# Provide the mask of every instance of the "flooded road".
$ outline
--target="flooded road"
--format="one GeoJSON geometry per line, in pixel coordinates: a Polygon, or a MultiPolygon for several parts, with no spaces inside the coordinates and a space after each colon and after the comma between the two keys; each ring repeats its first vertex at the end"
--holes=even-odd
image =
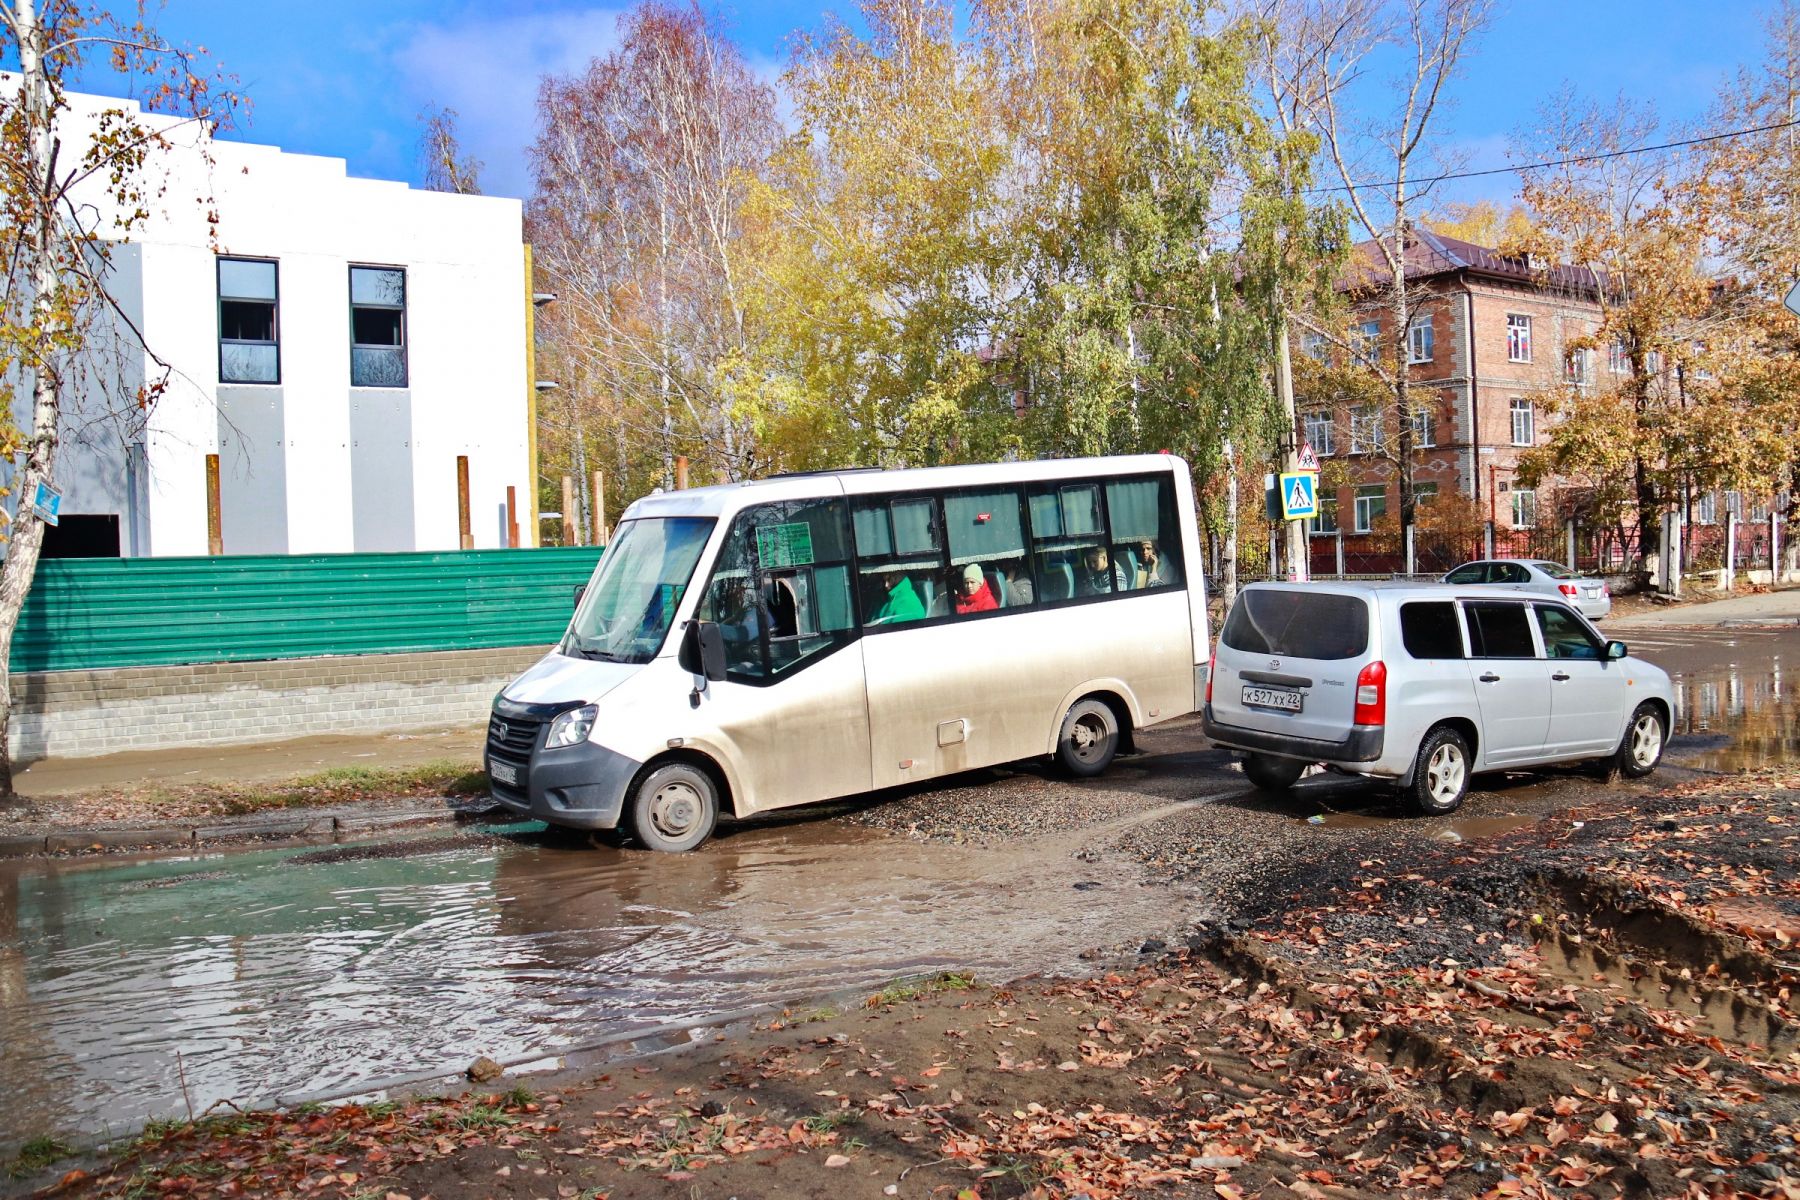
{"type": "Polygon", "coordinates": [[[528,833],[486,838],[443,836],[427,853],[342,859],[336,850],[243,851],[139,862],[76,860],[0,865],[0,1001],[9,1017],[0,1038],[0,1146],[41,1134],[100,1136],[229,1100],[243,1106],[348,1091],[422,1073],[459,1071],[481,1053],[506,1062],[659,1025],[950,966],[1009,976],[1028,970],[1074,970],[1080,949],[1162,928],[1172,918],[1170,890],[1139,886],[1130,871],[1072,860],[1067,845],[995,850],[913,843],[825,819],[737,831],[696,854],[673,856],[566,844],[528,833]]]}

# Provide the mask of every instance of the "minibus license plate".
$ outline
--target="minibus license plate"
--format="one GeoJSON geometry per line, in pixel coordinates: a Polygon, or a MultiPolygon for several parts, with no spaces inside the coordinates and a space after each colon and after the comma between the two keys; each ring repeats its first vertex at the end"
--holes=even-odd
{"type": "Polygon", "coordinates": [[[1276,708],[1296,712],[1302,711],[1302,692],[1286,689],[1245,686],[1242,691],[1242,704],[1276,708]]]}
{"type": "Polygon", "coordinates": [[[493,780],[507,785],[516,785],[518,781],[518,776],[516,767],[496,759],[489,759],[489,773],[493,780]]]}

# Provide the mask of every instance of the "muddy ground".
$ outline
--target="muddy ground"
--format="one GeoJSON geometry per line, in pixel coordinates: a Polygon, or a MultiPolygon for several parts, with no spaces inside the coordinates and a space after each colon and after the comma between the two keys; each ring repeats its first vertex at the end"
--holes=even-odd
{"type": "MultiPolygon", "coordinates": [[[[1120,834],[1119,845],[1163,874],[1218,883],[1217,916],[1178,945],[1133,947],[1135,961],[1084,981],[1025,980],[998,987],[955,975],[901,985],[838,1007],[794,1012],[690,1050],[544,1080],[495,1080],[462,1097],[269,1114],[224,1114],[200,1125],[160,1125],[115,1161],[74,1167],[65,1195],[556,1197],[1121,1196],[1800,1196],[1800,1058],[1790,989],[1799,972],[1800,776],[1791,767],[1731,778],[1669,778],[1627,787],[1575,771],[1520,789],[1499,828],[1383,821],[1356,784],[1319,781],[1285,802],[1217,801],[1120,834]],[[1277,823],[1290,834],[1239,856],[1221,853],[1220,839],[1277,823]],[[1279,820],[1284,804],[1323,812],[1325,824],[1279,820]]],[[[959,835],[903,799],[868,818],[918,837],[959,835]]],[[[1027,812],[1037,780],[1024,774],[988,785],[1027,812]]],[[[1096,821],[1111,802],[1096,790],[1096,821]]]]}

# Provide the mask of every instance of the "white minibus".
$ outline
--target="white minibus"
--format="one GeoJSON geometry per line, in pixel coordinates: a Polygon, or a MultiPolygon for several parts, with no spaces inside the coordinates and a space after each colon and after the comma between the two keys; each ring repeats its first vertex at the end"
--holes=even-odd
{"type": "Polygon", "coordinates": [[[653,850],[687,851],[705,842],[719,819],[861,793],[1007,762],[1049,755],[1075,775],[1098,774],[1139,728],[1200,708],[1209,637],[1190,469],[1179,457],[1151,455],[883,471],[845,470],[654,494],[627,508],[560,644],[495,698],[485,753],[493,796],[508,807],[558,826],[624,832],[653,850]]]}

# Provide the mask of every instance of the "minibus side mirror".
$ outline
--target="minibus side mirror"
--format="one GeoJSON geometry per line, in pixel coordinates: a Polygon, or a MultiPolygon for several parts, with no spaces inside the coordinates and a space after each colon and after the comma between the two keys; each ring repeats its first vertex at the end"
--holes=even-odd
{"type": "Polygon", "coordinates": [[[726,658],[722,632],[717,623],[697,619],[689,621],[679,658],[682,667],[692,673],[702,675],[709,681],[723,681],[726,677],[726,658]]]}
{"type": "Polygon", "coordinates": [[[576,584],[573,589],[573,607],[578,608],[584,596],[586,590],[587,584],[576,584]]]}
{"type": "Polygon", "coordinates": [[[1621,641],[1613,640],[1606,643],[1606,657],[1609,661],[1622,659],[1628,656],[1627,644],[1621,641]]]}

